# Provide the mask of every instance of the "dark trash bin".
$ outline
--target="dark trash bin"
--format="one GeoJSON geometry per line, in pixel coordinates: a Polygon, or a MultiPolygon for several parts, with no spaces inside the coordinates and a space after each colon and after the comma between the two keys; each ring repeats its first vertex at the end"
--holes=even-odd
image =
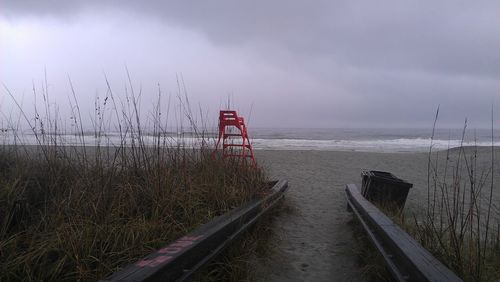
{"type": "Polygon", "coordinates": [[[361,175],[362,177],[362,185],[361,194],[368,200],[374,203],[380,204],[386,208],[402,210],[405,204],[409,190],[414,185],[399,178],[388,172],[380,171],[363,171],[361,175]]]}

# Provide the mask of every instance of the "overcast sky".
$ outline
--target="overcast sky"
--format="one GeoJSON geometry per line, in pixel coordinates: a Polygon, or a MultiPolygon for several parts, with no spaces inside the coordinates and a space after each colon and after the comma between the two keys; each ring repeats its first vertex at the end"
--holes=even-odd
{"type": "MultiPolygon", "coordinates": [[[[219,109],[229,97],[242,114],[250,117],[251,126],[264,127],[431,127],[436,107],[441,104],[441,125],[446,126],[460,126],[466,116],[474,127],[489,127],[492,103],[496,113],[495,121],[500,122],[500,1],[231,1],[148,1],[0,0],[0,80],[25,105],[33,105],[32,84],[41,88],[46,68],[50,93],[64,116],[69,94],[68,75],[72,78],[82,109],[90,115],[96,95],[104,96],[106,92],[105,73],[116,93],[123,92],[127,81],[126,66],[130,72],[134,86],[143,90],[142,110],[146,112],[157,94],[158,82],[165,95],[176,93],[176,76],[183,76],[192,105],[203,107],[215,121],[219,109]]],[[[10,99],[2,88],[0,102],[3,113],[12,109],[10,99]]]]}

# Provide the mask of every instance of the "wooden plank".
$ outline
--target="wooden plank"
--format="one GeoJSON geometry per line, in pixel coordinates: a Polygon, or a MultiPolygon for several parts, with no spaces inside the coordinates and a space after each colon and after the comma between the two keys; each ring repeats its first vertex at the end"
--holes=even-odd
{"type": "Polygon", "coordinates": [[[382,254],[391,272],[396,280],[401,281],[462,281],[459,277],[433,256],[414,239],[371,203],[362,196],[355,185],[351,184],[346,186],[346,192],[348,203],[362,224],[370,239],[382,254]]]}
{"type": "Polygon", "coordinates": [[[166,246],[154,252],[142,259],[134,263],[129,265],[107,278],[106,281],[181,281],[187,279],[217,255],[257,220],[262,215],[283,197],[288,185],[287,180],[281,180],[276,182],[266,197],[262,199],[256,199],[246,204],[212,220],[166,246]]]}

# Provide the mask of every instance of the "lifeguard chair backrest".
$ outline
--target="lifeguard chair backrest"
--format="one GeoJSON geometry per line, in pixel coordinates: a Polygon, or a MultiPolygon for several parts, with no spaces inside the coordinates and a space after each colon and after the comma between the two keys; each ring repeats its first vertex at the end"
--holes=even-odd
{"type": "Polygon", "coordinates": [[[227,110],[225,111],[220,111],[219,120],[219,128],[224,126],[231,125],[235,126],[239,128],[241,123],[241,118],[237,115],[236,111],[227,110]]]}

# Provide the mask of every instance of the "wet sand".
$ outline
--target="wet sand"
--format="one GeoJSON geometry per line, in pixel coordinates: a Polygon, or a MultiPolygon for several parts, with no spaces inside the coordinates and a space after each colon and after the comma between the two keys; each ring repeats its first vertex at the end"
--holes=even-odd
{"type": "Polygon", "coordinates": [[[360,173],[364,169],[389,171],[401,178],[413,183],[414,187],[410,192],[406,208],[415,208],[422,204],[418,199],[427,191],[427,153],[381,153],[318,151],[255,151],[256,157],[261,165],[267,168],[272,178],[286,178],[289,182],[289,188],[285,200],[287,205],[295,209],[291,212],[280,213],[271,223],[274,236],[270,248],[269,255],[256,259],[253,279],[260,281],[362,281],[361,267],[355,251],[356,242],[353,238],[353,229],[348,224],[353,215],[347,212],[344,188],[346,184],[353,183],[360,187],[361,183],[360,173]]]}

